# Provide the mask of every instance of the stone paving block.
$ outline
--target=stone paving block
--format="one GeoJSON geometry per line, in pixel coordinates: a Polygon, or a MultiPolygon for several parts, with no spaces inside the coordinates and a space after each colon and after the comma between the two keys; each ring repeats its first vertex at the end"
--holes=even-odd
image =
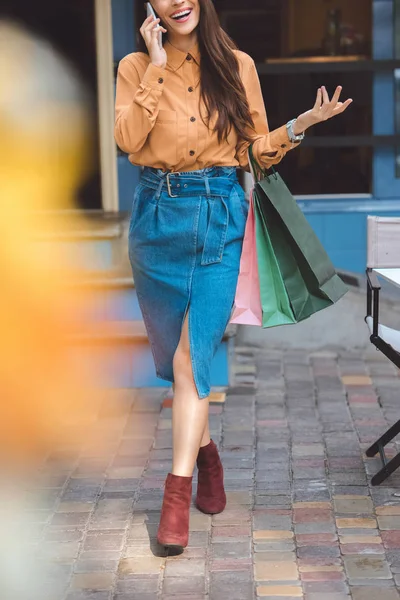
{"type": "Polygon", "coordinates": [[[252,562],[251,558],[224,558],[220,559],[213,559],[210,564],[210,572],[223,571],[243,571],[248,572],[252,567],[252,562]]]}
{"type": "Polygon", "coordinates": [[[221,600],[227,598],[230,600],[253,600],[254,596],[253,591],[253,584],[251,576],[251,573],[242,571],[231,571],[229,572],[219,572],[211,573],[210,586],[210,592],[209,594],[210,600],[221,600]]]}
{"type": "Polygon", "coordinates": [[[312,509],[331,510],[332,506],[330,502],[325,501],[317,502],[312,501],[308,502],[294,502],[293,505],[293,509],[312,509]]]}
{"type": "Polygon", "coordinates": [[[355,529],[359,528],[368,529],[373,529],[377,528],[377,521],[373,518],[368,517],[366,518],[336,518],[336,524],[339,529],[355,529]]]}
{"type": "Polygon", "coordinates": [[[390,516],[379,516],[377,517],[378,523],[379,528],[384,531],[387,531],[400,530],[400,515],[392,515],[390,516]]]}
{"type": "Polygon", "coordinates": [[[76,559],[79,553],[81,544],[77,541],[71,541],[69,542],[46,542],[41,544],[38,553],[40,557],[49,560],[71,560],[76,559]]]}
{"type": "Polygon", "coordinates": [[[60,513],[55,513],[51,521],[51,527],[55,528],[57,527],[64,528],[84,528],[90,517],[90,512],[74,512],[70,513],[64,512],[58,512],[60,513]]]}
{"type": "MultiPolygon", "coordinates": [[[[323,600],[350,600],[350,596],[346,593],[338,593],[332,592],[334,593],[324,593],[323,598],[323,600]]],[[[322,600],[321,594],[317,593],[309,593],[305,595],[305,600],[322,600]]]]}
{"type": "Polygon", "coordinates": [[[383,531],[382,530],[381,535],[385,548],[391,549],[395,549],[396,548],[400,549],[400,531],[396,530],[398,531],[383,531]]]}
{"type": "Polygon", "coordinates": [[[240,541],[244,541],[246,538],[251,536],[251,529],[250,524],[244,527],[236,526],[216,526],[212,527],[212,542],[233,541],[233,540],[240,541]]]}
{"type": "Polygon", "coordinates": [[[330,510],[321,509],[313,508],[308,509],[294,509],[293,520],[294,524],[303,523],[328,522],[332,521],[332,514],[330,510]]]}
{"type": "Polygon", "coordinates": [[[320,565],[304,564],[299,566],[299,571],[301,574],[306,573],[317,573],[322,572],[326,573],[331,572],[342,573],[344,568],[340,565],[320,565]]]}
{"type": "Polygon", "coordinates": [[[265,553],[259,553],[253,558],[254,562],[273,561],[278,562],[282,561],[287,562],[295,561],[296,557],[294,551],[278,551],[276,549],[274,553],[267,552],[265,553]]]}
{"type": "Polygon", "coordinates": [[[109,600],[111,594],[107,591],[92,591],[74,591],[67,594],[66,600],[109,600]]]}
{"type": "Polygon", "coordinates": [[[335,543],[331,543],[325,546],[308,546],[298,547],[297,552],[297,557],[305,559],[314,557],[325,558],[334,558],[340,556],[340,551],[339,546],[334,544],[335,543]]]}
{"type": "Polygon", "coordinates": [[[379,589],[379,595],[377,595],[377,589],[374,587],[352,587],[351,590],[353,600],[377,600],[377,596],[381,600],[399,600],[400,597],[398,591],[394,589],[379,589]]]}
{"type": "Polygon", "coordinates": [[[384,559],[380,555],[357,556],[352,556],[350,555],[343,558],[344,564],[348,577],[352,579],[391,579],[391,574],[388,565],[384,559]]]}
{"type": "Polygon", "coordinates": [[[61,513],[82,513],[91,512],[95,505],[95,502],[60,502],[56,512],[61,513]]]}
{"type": "Polygon", "coordinates": [[[212,548],[212,559],[233,558],[251,558],[251,549],[250,538],[249,541],[233,542],[219,542],[213,543],[212,548]]]}
{"type": "Polygon", "coordinates": [[[180,560],[172,560],[174,561],[167,560],[165,570],[165,577],[183,577],[200,576],[204,576],[205,572],[205,561],[201,559],[186,559],[182,557],[180,560]]]}
{"type": "Polygon", "coordinates": [[[128,558],[120,560],[119,569],[119,575],[121,576],[134,574],[138,575],[145,574],[152,574],[159,573],[163,564],[165,563],[165,559],[161,557],[151,556],[153,557],[146,557],[128,558]]]}
{"type": "Polygon", "coordinates": [[[345,514],[369,514],[373,512],[373,504],[371,499],[364,496],[346,495],[337,496],[339,495],[333,497],[333,501],[334,509],[336,513],[345,514]]]}
{"type": "Polygon", "coordinates": [[[61,529],[57,528],[55,529],[48,527],[45,531],[43,540],[46,542],[58,542],[62,543],[71,542],[78,542],[82,540],[84,535],[84,529],[61,529]]]}
{"type": "Polygon", "coordinates": [[[330,545],[333,543],[337,542],[337,538],[336,534],[332,533],[302,534],[298,533],[300,534],[296,534],[296,542],[299,547],[305,546],[309,546],[330,545]]]}
{"type": "Polygon", "coordinates": [[[380,506],[376,507],[376,514],[379,516],[393,516],[400,515],[400,505],[388,505],[384,506],[380,506]]]}
{"type": "MultiPolygon", "coordinates": [[[[169,594],[163,594],[162,596],[162,600],[175,600],[179,597],[179,600],[208,600],[208,596],[207,596],[203,594],[185,594],[181,595],[181,593],[177,598],[176,594],[171,595],[169,594]]],[[[154,596],[153,598],[147,600],[154,600],[154,596]]],[[[142,600],[142,598],[138,598],[138,600],[142,600]]],[[[129,598],[125,599],[128,600],[132,600],[129,598]]]]}
{"type": "Polygon", "coordinates": [[[109,560],[100,558],[98,559],[92,559],[78,560],[75,566],[75,573],[85,573],[108,572],[116,572],[119,564],[119,560],[109,560]]]}
{"type": "Polygon", "coordinates": [[[205,592],[205,577],[202,575],[191,575],[190,577],[186,576],[180,577],[167,577],[164,579],[162,588],[163,594],[177,595],[186,594],[201,594],[205,592]]]}
{"type": "Polygon", "coordinates": [[[254,563],[255,580],[260,581],[280,581],[284,582],[289,581],[294,581],[299,579],[298,569],[295,561],[288,561],[268,560],[270,561],[261,560],[254,563]]]}
{"type": "Polygon", "coordinates": [[[319,582],[336,581],[345,581],[346,578],[344,572],[328,571],[319,571],[317,572],[306,572],[301,574],[300,577],[302,582],[314,582],[321,581],[319,582]]]}
{"type": "Polygon", "coordinates": [[[128,575],[117,580],[115,588],[117,593],[126,594],[132,593],[143,594],[151,593],[156,594],[159,587],[160,578],[158,574],[143,574],[141,575],[128,575]]]}
{"type": "Polygon", "coordinates": [[[367,386],[372,385],[372,381],[370,377],[365,375],[346,375],[341,377],[342,381],[342,383],[346,386],[367,386]]]}
{"type": "Polygon", "coordinates": [[[210,515],[203,514],[199,512],[190,514],[190,531],[210,531],[212,523],[210,515]]]}
{"type": "Polygon", "coordinates": [[[194,547],[198,548],[199,547],[201,548],[208,547],[209,541],[209,532],[193,532],[189,531],[189,547],[194,547]]]}
{"type": "Polygon", "coordinates": [[[323,534],[334,533],[336,530],[334,524],[330,522],[326,523],[320,523],[305,523],[295,524],[294,528],[296,536],[299,534],[323,534]]]}
{"type": "Polygon", "coordinates": [[[347,594],[349,593],[349,588],[345,582],[333,581],[327,582],[303,582],[303,588],[306,596],[313,593],[318,594],[321,599],[325,600],[326,596],[327,595],[332,593],[347,594]]]}
{"type": "Polygon", "coordinates": [[[292,523],[292,519],[290,516],[267,514],[260,512],[256,510],[254,513],[253,518],[254,529],[257,530],[290,530],[292,523]]]}
{"type": "Polygon", "coordinates": [[[154,593],[141,593],[131,592],[128,594],[120,594],[118,593],[113,596],[113,600],[154,600],[155,598],[154,593]]]}
{"type": "Polygon", "coordinates": [[[280,541],[262,542],[264,541],[259,542],[255,541],[253,548],[255,553],[270,553],[293,552],[295,548],[294,541],[284,541],[278,542],[280,541]]]}
{"type": "Polygon", "coordinates": [[[293,532],[289,530],[257,530],[253,532],[253,539],[256,541],[275,541],[288,540],[292,540],[294,536],[293,532]]]}
{"type": "Polygon", "coordinates": [[[91,573],[77,574],[73,576],[72,583],[72,588],[77,589],[102,590],[107,590],[112,588],[114,577],[113,573],[105,573],[97,572],[95,573],[91,573]]]}
{"type": "Polygon", "coordinates": [[[101,530],[99,531],[90,531],[85,538],[83,545],[83,550],[98,551],[121,551],[124,543],[125,531],[117,530],[111,532],[108,530],[101,530]]]}
{"type": "Polygon", "coordinates": [[[341,544],[348,545],[359,544],[357,543],[364,544],[372,544],[377,545],[382,544],[382,538],[378,535],[359,535],[354,534],[350,535],[340,535],[339,538],[341,544]]]}
{"type": "Polygon", "coordinates": [[[257,597],[269,598],[271,600],[275,598],[283,598],[284,600],[292,598],[303,598],[303,593],[301,587],[296,586],[292,585],[258,585],[257,588],[257,597]]]}

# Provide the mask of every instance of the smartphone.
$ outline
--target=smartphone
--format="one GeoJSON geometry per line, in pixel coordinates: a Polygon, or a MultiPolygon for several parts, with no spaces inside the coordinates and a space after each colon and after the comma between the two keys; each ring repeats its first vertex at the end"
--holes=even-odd
{"type": "MultiPolygon", "coordinates": [[[[147,17],[152,16],[153,16],[155,20],[157,17],[157,16],[150,2],[146,2],[147,17]]],[[[161,30],[158,34],[158,40],[160,48],[162,48],[162,34],[161,30]]]]}

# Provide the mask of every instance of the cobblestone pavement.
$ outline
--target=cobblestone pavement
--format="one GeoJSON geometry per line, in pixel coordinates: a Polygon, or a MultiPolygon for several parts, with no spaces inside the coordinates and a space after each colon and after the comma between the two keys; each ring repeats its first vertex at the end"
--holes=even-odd
{"type": "MultiPolygon", "coordinates": [[[[212,437],[220,445],[229,505],[222,514],[207,517],[191,507],[190,544],[182,556],[165,557],[155,541],[165,477],[171,466],[171,400],[167,389],[133,391],[115,390],[107,394],[96,424],[100,435],[105,434],[101,450],[88,447],[79,457],[51,456],[35,489],[42,502],[31,514],[37,529],[31,540],[38,556],[51,558],[52,566],[42,600],[85,600],[249,600],[259,598],[274,600],[377,600],[399,600],[400,578],[400,471],[378,487],[369,486],[370,476],[379,468],[378,458],[367,459],[363,452],[400,414],[400,377],[390,362],[372,348],[364,355],[338,351],[269,351],[246,347],[236,349],[234,369],[235,385],[227,391],[226,402],[211,404],[212,437]]],[[[397,450],[392,443],[388,452],[397,450]]]]}

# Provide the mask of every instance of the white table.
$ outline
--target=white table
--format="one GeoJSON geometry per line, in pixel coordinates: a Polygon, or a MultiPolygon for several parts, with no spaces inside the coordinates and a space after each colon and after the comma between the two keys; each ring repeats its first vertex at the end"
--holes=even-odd
{"type": "Polygon", "coordinates": [[[381,276],[391,283],[397,286],[398,287],[400,287],[400,268],[388,268],[384,269],[374,269],[374,270],[377,274],[381,276]]]}

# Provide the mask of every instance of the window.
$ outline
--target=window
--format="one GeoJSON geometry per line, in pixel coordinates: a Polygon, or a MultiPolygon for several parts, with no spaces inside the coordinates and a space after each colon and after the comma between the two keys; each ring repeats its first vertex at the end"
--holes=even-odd
{"type": "MultiPolygon", "coordinates": [[[[331,96],[337,85],[343,85],[343,98],[352,97],[355,103],[339,118],[325,122],[309,130],[305,140],[298,149],[288,154],[278,168],[294,194],[327,194],[372,193],[372,162],[374,145],[388,143],[387,138],[372,136],[372,104],[373,76],[375,71],[394,69],[395,60],[379,61],[372,59],[372,0],[267,0],[247,0],[245,8],[240,0],[214,0],[223,27],[243,51],[248,52],[256,61],[266,105],[270,128],[276,128],[314,105],[317,87],[325,84],[331,96]]],[[[397,43],[400,47],[400,27],[397,26],[397,43]]],[[[400,87],[398,86],[398,108],[400,105],[400,87]]],[[[398,124],[400,133],[400,114],[398,124]]]]}

